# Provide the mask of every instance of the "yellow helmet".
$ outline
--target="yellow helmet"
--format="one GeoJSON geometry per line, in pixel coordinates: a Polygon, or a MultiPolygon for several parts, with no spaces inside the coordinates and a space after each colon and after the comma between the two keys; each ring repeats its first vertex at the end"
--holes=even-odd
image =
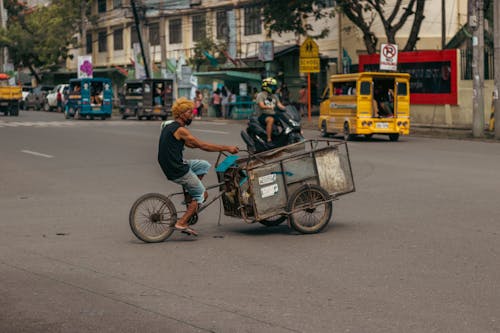
{"type": "Polygon", "coordinates": [[[263,79],[262,84],[262,90],[267,92],[273,94],[276,92],[277,88],[277,81],[276,79],[272,77],[268,77],[268,78],[263,79]]]}

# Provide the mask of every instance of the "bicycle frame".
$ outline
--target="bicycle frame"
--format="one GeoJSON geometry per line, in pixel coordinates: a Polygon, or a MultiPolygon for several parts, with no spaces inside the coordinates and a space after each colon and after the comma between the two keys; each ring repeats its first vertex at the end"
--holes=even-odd
{"type": "MultiPolygon", "coordinates": [[[[220,191],[218,195],[217,195],[211,199],[206,203],[203,203],[199,208],[197,212],[198,213],[200,213],[206,208],[221,197],[227,191],[224,190],[220,191]]],[[[224,185],[224,181],[216,184],[206,187],[206,191],[208,191],[216,188],[222,185],[224,185]]],[[[184,191],[180,192],[173,193],[167,196],[168,200],[175,196],[183,195],[186,193],[184,191]]],[[[183,211],[178,211],[181,212],[183,211]]]]}

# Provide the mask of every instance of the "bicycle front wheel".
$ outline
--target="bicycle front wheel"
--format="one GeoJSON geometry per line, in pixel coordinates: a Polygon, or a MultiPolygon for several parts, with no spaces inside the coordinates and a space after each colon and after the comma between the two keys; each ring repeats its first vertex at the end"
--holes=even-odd
{"type": "Polygon", "coordinates": [[[174,204],[164,195],[157,193],[149,193],[143,195],[135,201],[131,208],[129,215],[129,223],[132,231],[136,237],[145,242],[150,243],[162,242],[168,238],[173,233],[174,229],[173,227],[177,220],[177,213],[174,204]]]}

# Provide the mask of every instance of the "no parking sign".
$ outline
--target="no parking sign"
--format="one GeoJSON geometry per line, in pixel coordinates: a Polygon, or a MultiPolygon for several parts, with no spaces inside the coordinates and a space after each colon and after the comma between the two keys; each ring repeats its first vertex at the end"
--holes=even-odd
{"type": "Polygon", "coordinates": [[[397,70],[397,66],[398,50],[397,45],[393,44],[381,44],[380,61],[380,70],[398,71],[397,70]]]}

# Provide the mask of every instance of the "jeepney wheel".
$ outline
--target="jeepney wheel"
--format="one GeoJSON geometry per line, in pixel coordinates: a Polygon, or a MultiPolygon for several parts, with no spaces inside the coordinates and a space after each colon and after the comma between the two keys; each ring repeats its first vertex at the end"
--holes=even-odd
{"type": "Polygon", "coordinates": [[[163,121],[167,120],[167,116],[162,116],[160,117],[162,121],[163,121]]]}
{"type": "Polygon", "coordinates": [[[343,132],[343,136],[345,141],[349,141],[355,138],[356,135],[350,133],[350,130],[349,123],[347,122],[344,123],[343,132]]]}
{"type": "Polygon", "coordinates": [[[177,220],[177,213],[174,204],[164,195],[157,193],[147,193],[136,200],[132,206],[129,215],[129,224],[134,235],[141,240],[148,243],[155,243],[164,241],[173,233],[174,229],[173,227],[177,220]]]}
{"type": "Polygon", "coordinates": [[[332,215],[333,205],[330,199],[330,195],[320,186],[312,184],[306,184],[296,190],[290,197],[287,204],[287,209],[290,226],[295,230],[304,234],[310,234],[317,233],[324,229],[329,222],[332,215]]]}
{"type": "Polygon", "coordinates": [[[100,116],[101,120],[106,120],[106,116],[101,116],[101,118],[100,116]]]}
{"type": "Polygon", "coordinates": [[[329,135],[327,131],[327,127],[326,120],[322,121],[320,129],[320,136],[323,137],[328,137],[329,135]]]}
{"type": "Polygon", "coordinates": [[[126,115],[122,115],[122,119],[125,120],[129,117],[126,115]]]}
{"type": "Polygon", "coordinates": [[[277,226],[284,222],[287,218],[287,216],[285,215],[278,215],[259,221],[259,223],[267,227],[272,227],[277,226]]]}
{"type": "Polygon", "coordinates": [[[397,142],[399,138],[399,134],[397,133],[392,133],[394,134],[389,134],[389,137],[390,141],[395,142],[396,140],[397,142]]]}

